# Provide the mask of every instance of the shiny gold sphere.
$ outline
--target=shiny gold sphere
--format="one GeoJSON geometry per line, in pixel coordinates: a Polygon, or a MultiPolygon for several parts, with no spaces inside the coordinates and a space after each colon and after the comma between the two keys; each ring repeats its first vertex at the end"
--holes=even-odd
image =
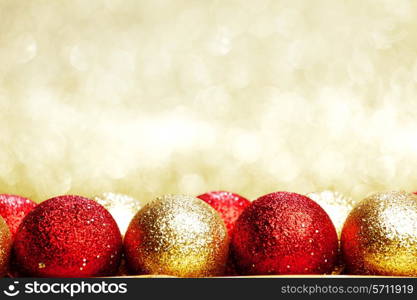
{"type": "Polygon", "coordinates": [[[338,192],[327,190],[320,192],[316,192],[307,194],[307,196],[313,200],[321,206],[327,213],[331,219],[336,229],[339,239],[340,237],[343,225],[348,215],[354,206],[354,202],[351,198],[344,195],[338,192]]]}
{"type": "Polygon", "coordinates": [[[343,256],[346,264],[347,270],[350,274],[381,275],[406,276],[417,276],[417,196],[415,195],[403,192],[387,192],[375,194],[361,201],[358,204],[349,215],[345,223],[342,231],[341,244],[343,256]]]}
{"type": "Polygon", "coordinates": [[[144,202],[137,199],[124,194],[112,193],[102,193],[101,195],[97,195],[93,197],[94,200],[106,208],[111,214],[115,220],[117,224],[122,235],[124,235],[130,222],[137,212],[144,206],[144,202]]]}
{"type": "Polygon", "coordinates": [[[166,195],[149,203],[137,213],[130,224],[126,233],[124,242],[126,259],[131,270],[138,274],[158,274],[185,277],[200,277],[222,275],[225,267],[228,255],[228,237],[227,230],[221,217],[210,205],[199,199],[184,195],[166,195]]]}
{"type": "Polygon", "coordinates": [[[4,277],[8,270],[8,268],[10,255],[11,243],[12,243],[11,238],[11,234],[9,229],[3,218],[0,215],[0,277],[4,277]]]}

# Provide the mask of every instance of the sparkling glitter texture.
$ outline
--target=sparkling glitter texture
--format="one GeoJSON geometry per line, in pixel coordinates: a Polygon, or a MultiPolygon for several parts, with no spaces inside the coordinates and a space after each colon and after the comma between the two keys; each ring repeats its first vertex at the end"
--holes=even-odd
{"type": "Polygon", "coordinates": [[[354,202],[352,198],[344,196],[343,194],[334,191],[326,190],[326,191],[310,193],[306,195],[313,200],[321,206],[326,212],[330,217],[335,227],[339,237],[340,238],[341,233],[343,225],[348,215],[354,206],[354,202]]]}
{"type": "Polygon", "coordinates": [[[213,191],[197,196],[201,199],[213,207],[220,215],[223,219],[230,235],[234,227],[236,221],[245,208],[250,205],[251,202],[247,199],[239,195],[230,192],[222,191],[213,191]]]}
{"type": "Polygon", "coordinates": [[[18,270],[24,275],[44,277],[83,277],[109,275],[114,274],[118,268],[122,249],[122,242],[120,233],[116,223],[108,211],[103,207],[92,200],[78,196],[60,196],[43,202],[30,212],[23,221],[15,237],[13,252],[15,262],[18,270]]]}
{"type": "Polygon", "coordinates": [[[6,222],[13,236],[15,234],[20,224],[23,219],[36,205],[36,203],[29,199],[20,196],[14,195],[4,194],[0,194],[0,216],[2,216],[6,222]]]}
{"type": "Polygon", "coordinates": [[[341,243],[343,255],[349,273],[354,274],[381,275],[417,276],[417,196],[404,192],[387,192],[375,194],[361,201],[349,215],[343,227],[341,243]]]}
{"type": "Polygon", "coordinates": [[[134,218],[130,224],[125,236],[125,253],[129,266],[133,272],[140,274],[160,274],[184,277],[196,277],[222,275],[225,267],[228,254],[228,237],[227,230],[221,217],[210,205],[199,199],[184,195],[166,195],[147,204],[134,218]]]}
{"type": "Polygon", "coordinates": [[[2,277],[7,273],[9,264],[10,255],[10,251],[12,243],[12,239],[10,231],[6,223],[2,217],[0,215],[0,277],[2,277]]]}
{"type": "Polygon", "coordinates": [[[114,193],[103,193],[100,195],[94,196],[93,199],[108,210],[116,221],[122,235],[124,235],[131,220],[138,211],[143,207],[144,203],[135,198],[131,197],[127,195],[114,193]]]}
{"type": "Polygon", "coordinates": [[[282,192],[275,192],[261,197],[253,202],[241,215],[238,220],[232,237],[231,248],[234,261],[239,272],[243,275],[290,274],[314,274],[331,273],[337,256],[338,240],[334,226],[325,211],[316,203],[308,197],[294,193],[282,192]]]}

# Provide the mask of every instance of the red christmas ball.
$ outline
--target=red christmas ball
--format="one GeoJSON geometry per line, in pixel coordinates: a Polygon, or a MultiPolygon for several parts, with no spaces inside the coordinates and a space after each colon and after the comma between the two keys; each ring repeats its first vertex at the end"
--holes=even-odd
{"type": "Polygon", "coordinates": [[[276,192],[261,197],[253,202],[241,215],[236,223],[232,238],[231,246],[232,256],[238,270],[241,274],[259,275],[266,274],[317,274],[330,273],[336,261],[338,248],[338,240],[335,228],[326,212],[315,202],[308,197],[294,193],[284,192],[276,192]]]}
{"type": "Polygon", "coordinates": [[[37,204],[31,200],[20,196],[14,195],[4,194],[0,194],[0,214],[4,219],[8,226],[13,237],[14,236],[20,224],[23,219],[37,204]]]}
{"type": "Polygon", "coordinates": [[[197,196],[201,199],[210,205],[219,213],[226,225],[229,234],[230,236],[236,221],[245,208],[251,204],[249,200],[239,195],[230,192],[222,191],[213,191],[197,196]]]}
{"type": "Polygon", "coordinates": [[[14,264],[19,272],[24,275],[40,277],[83,277],[113,275],[117,270],[119,265],[122,247],[121,235],[116,223],[109,212],[95,201],[82,197],[69,195],[56,197],[43,202],[33,209],[22,222],[15,236],[13,251],[14,264]]]}

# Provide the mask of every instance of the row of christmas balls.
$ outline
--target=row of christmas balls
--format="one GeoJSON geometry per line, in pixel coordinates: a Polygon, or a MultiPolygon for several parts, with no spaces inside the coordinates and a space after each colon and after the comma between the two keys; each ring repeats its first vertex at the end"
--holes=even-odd
{"type": "Polygon", "coordinates": [[[338,264],[338,237],[330,216],[341,234],[341,258],[346,265],[349,273],[358,274],[417,276],[417,196],[403,192],[394,192],[375,194],[354,205],[349,199],[333,192],[309,194],[309,197],[293,193],[279,192],[266,195],[252,202],[238,195],[226,192],[212,192],[196,197],[181,195],[169,195],[161,197],[142,207],[142,203],[128,196],[108,193],[91,200],[78,196],[59,196],[38,204],[18,196],[0,194],[0,212],[7,224],[0,218],[0,272],[6,274],[11,247],[12,263],[10,269],[13,276],[80,277],[113,275],[120,271],[119,266],[122,250],[122,239],[119,229],[124,233],[124,248],[128,269],[135,274],[159,274],[188,277],[223,275],[308,274],[323,274],[333,272],[338,264]]]}

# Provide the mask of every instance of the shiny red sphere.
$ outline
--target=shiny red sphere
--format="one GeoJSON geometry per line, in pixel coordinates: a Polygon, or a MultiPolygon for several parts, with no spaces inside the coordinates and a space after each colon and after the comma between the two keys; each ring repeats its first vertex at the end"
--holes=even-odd
{"type": "Polygon", "coordinates": [[[226,225],[229,234],[230,236],[232,232],[236,221],[245,208],[249,206],[251,203],[249,200],[239,195],[230,192],[222,191],[213,191],[197,196],[201,199],[210,205],[219,213],[226,225]]]}
{"type": "Polygon", "coordinates": [[[238,271],[242,275],[293,274],[322,274],[331,272],[337,259],[338,241],[336,230],[328,215],[316,202],[305,196],[294,193],[284,192],[276,192],[261,197],[253,202],[240,216],[236,223],[231,242],[231,252],[238,271]]]}
{"type": "Polygon", "coordinates": [[[37,204],[31,200],[20,196],[14,195],[4,194],[0,194],[0,216],[2,216],[9,228],[12,236],[14,236],[20,224],[23,219],[37,204]]]}
{"type": "Polygon", "coordinates": [[[83,197],[67,195],[53,198],[43,202],[33,209],[23,220],[15,236],[13,251],[14,264],[18,271],[23,275],[41,277],[79,277],[102,276],[115,274],[119,266],[122,248],[122,238],[116,223],[108,211],[96,202],[83,197]]]}

